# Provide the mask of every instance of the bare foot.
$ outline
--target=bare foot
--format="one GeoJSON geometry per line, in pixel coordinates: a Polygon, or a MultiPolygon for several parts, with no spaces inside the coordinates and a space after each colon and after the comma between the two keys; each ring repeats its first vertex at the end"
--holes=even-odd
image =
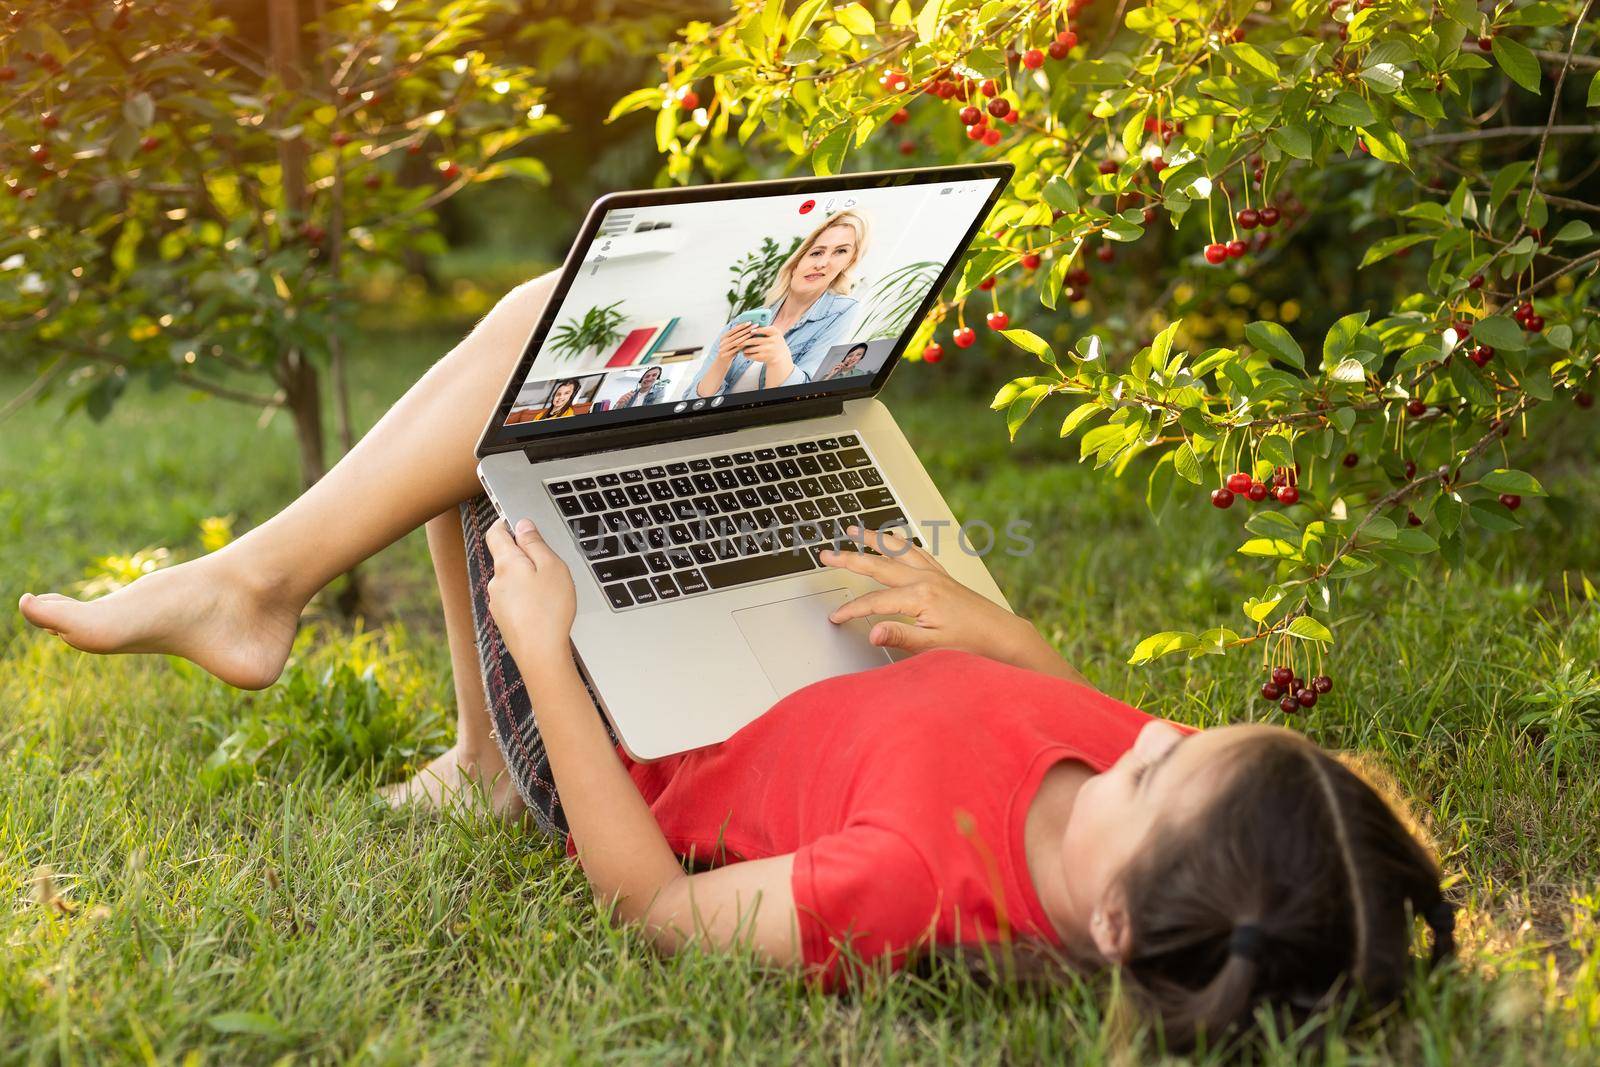
{"type": "Polygon", "coordinates": [[[509,822],[517,821],[527,809],[511,780],[509,771],[497,747],[491,741],[485,750],[468,751],[460,742],[435,759],[409,780],[382,787],[377,791],[390,806],[398,809],[413,803],[440,810],[451,806],[478,807],[486,800],[491,813],[509,822]]]}
{"type": "Polygon", "coordinates": [[[159,653],[183,656],[231,685],[244,689],[262,689],[276,681],[287,659],[298,624],[298,608],[273,597],[269,590],[241,575],[228,561],[209,556],[142,576],[125,588],[88,603],[61,594],[23,595],[18,606],[31,624],[55,634],[77,649],[95,653],[159,653]]]}

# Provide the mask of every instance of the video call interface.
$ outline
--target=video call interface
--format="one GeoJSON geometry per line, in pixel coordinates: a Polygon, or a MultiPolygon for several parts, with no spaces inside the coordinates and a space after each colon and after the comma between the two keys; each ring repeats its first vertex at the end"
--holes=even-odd
{"type": "Polygon", "coordinates": [[[995,188],[996,179],[987,179],[814,194],[794,194],[611,210],[604,218],[510,408],[504,428],[519,436],[577,428],[591,416],[637,412],[640,418],[700,412],[780,395],[813,394],[865,385],[883,367],[995,188]]]}

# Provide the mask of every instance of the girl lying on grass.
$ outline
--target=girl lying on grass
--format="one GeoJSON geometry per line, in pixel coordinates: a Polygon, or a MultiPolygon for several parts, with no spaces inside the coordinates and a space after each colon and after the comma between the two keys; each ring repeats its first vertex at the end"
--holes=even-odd
{"type": "Polygon", "coordinates": [[[826,681],[794,693],[722,745],[645,765],[620,755],[573,664],[568,637],[576,598],[568,570],[529,522],[510,532],[475,488],[474,440],[552,287],[548,277],[515,290],[460,345],[433,367],[329,474],[290,506],[225,548],[88,603],[55,594],[21,597],[24,616],[84,651],[180,654],[240,688],[269,686],[284,667],[301,611],[323,584],[424,522],[445,612],[458,704],[458,742],[414,778],[385,792],[392,803],[481,803],[569,837],[597,897],[667,952],[742,947],[838,988],[863,967],[901,968],[932,950],[1015,958],[1086,970],[1118,967],[1173,1046],[1244,1030],[1262,1008],[1296,1018],[1353,992],[1370,1008],[1395,999],[1411,971],[1410,948],[1418,918],[1431,926],[1434,962],[1452,951],[1452,920],[1435,861],[1372,787],[1300,734],[1251,724],[1192,733],[1096,693],[1026,622],[952,581],[932,556],[890,534],[859,533],[886,554],[834,553],[828,563],[876,578],[885,588],[838,609],[834,621],[879,615],[871,640],[917,654],[883,668],[826,681]]]}

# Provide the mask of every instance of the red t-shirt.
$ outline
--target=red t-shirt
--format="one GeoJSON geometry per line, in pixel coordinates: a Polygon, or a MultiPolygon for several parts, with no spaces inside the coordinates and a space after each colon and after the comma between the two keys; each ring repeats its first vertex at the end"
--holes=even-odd
{"type": "Polygon", "coordinates": [[[940,649],[869,671],[827,680],[797,691],[719,746],[628,768],[674,852],[694,861],[713,864],[795,853],[792,884],[807,971],[835,988],[859,961],[902,966],[909,950],[930,943],[949,945],[1011,938],[1058,942],[1029,877],[1024,850],[1025,815],[1046,771],[1060,760],[1076,758],[1099,773],[1128,749],[1150,716],[1086,687],[965,653],[940,649]]]}

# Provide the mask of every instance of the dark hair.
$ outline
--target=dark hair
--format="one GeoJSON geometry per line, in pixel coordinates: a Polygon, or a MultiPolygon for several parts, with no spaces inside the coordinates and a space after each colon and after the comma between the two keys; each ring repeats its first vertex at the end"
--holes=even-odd
{"type": "Polygon", "coordinates": [[[558,380],[552,388],[545,405],[547,414],[553,416],[570,409],[573,405],[582,388],[582,380],[575,378],[558,380]],[[573,387],[566,403],[559,411],[554,407],[555,397],[562,387],[569,385],[573,387]]]}
{"type": "Polygon", "coordinates": [[[854,344],[848,349],[843,358],[847,358],[852,354],[859,349],[864,353],[870,352],[870,348],[869,344],[864,342],[859,342],[854,344]]]}
{"type": "Polygon", "coordinates": [[[1409,951],[1414,919],[1422,916],[1433,930],[1432,964],[1453,953],[1453,911],[1441,894],[1439,869],[1429,851],[1368,781],[1309,742],[1293,737],[1264,737],[1244,743],[1204,811],[1164,826],[1120,875],[1132,941],[1123,972],[1131,979],[1135,998],[1158,1022],[1169,1046],[1186,1048],[1201,1038],[1216,1042],[1247,1028],[1261,1005],[1297,1021],[1348,993],[1377,1008],[1400,995],[1412,964],[1409,951]]]}

